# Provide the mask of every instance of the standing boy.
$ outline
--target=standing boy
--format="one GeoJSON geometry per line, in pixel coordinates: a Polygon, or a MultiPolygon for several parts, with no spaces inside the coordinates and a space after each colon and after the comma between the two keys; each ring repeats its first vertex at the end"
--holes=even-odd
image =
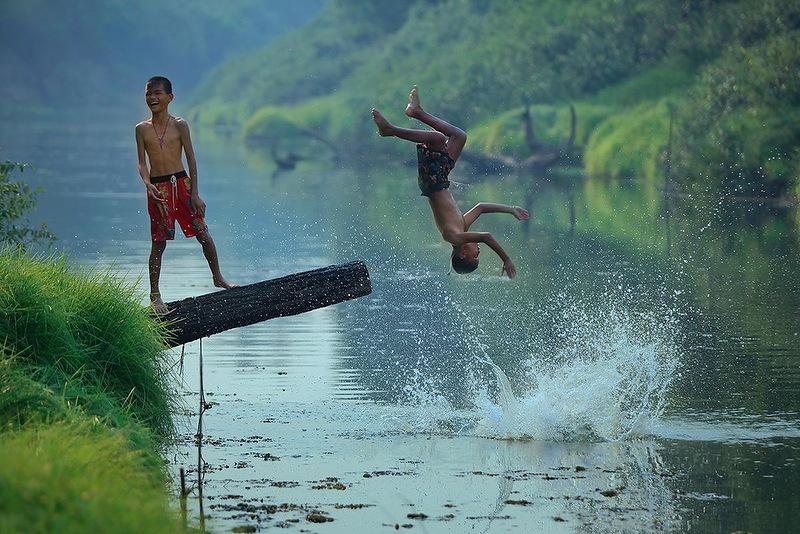
{"type": "Polygon", "coordinates": [[[187,238],[196,236],[201,245],[210,268],[215,286],[228,289],[235,286],[226,281],[220,271],[216,248],[204,220],[206,206],[199,196],[197,180],[197,167],[187,122],[169,114],[168,107],[173,98],[171,82],[165,77],[157,76],[148,80],[145,89],[145,100],[152,114],[151,119],[137,124],[135,130],[138,158],[138,170],[147,192],[148,209],[151,225],[152,246],[149,261],[150,294],[151,306],[156,313],[164,313],[168,311],[160,295],[159,284],[162,256],[166,246],[166,241],[174,239],[176,219],[187,238]],[[181,152],[185,153],[189,174],[184,170],[181,152]]]}

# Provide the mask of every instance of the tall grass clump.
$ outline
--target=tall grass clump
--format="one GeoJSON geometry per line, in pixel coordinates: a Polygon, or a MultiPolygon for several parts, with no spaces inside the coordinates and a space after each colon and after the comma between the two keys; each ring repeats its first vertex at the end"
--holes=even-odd
{"type": "Polygon", "coordinates": [[[63,396],[67,402],[81,407],[89,415],[107,417],[112,426],[125,424],[129,420],[140,422],[162,439],[173,435],[171,412],[174,402],[167,384],[167,363],[160,329],[134,297],[133,288],[107,274],[75,271],[71,272],[65,260],[34,259],[21,253],[5,251],[0,253],[0,337],[5,343],[4,351],[14,355],[14,366],[43,386],[63,396]]]}
{"type": "Polygon", "coordinates": [[[0,414],[0,532],[182,532],[169,505],[161,447],[174,433],[171,412],[175,403],[167,383],[167,365],[161,331],[133,296],[133,289],[108,274],[76,271],[63,259],[35,259],[17,250],[0,251],[0,414]]]}
{"type": "Polygon", "coordinates": [[[24,374],[21,370],[14,367],[12,358],[6,354],[4,347],[0,355],[0,432],[7,430],[15,430],[29,424],[52,422],[65,419],[68,413],[67,404],[52,391],[24,374]]]}
{"type": "Polygon", "coordinates": [[[0,433],[0,487],[0,532],[57,532],[63,534],[92,532],[167,533],[182,531],[174,513],[170,511],[163,487],[148,471],[141,469],[140,453],[129,449],[123,436],[114,433],[102,425],[85,423],[57,423],[50,426],[33,425],[21,431],[0,433]]]}

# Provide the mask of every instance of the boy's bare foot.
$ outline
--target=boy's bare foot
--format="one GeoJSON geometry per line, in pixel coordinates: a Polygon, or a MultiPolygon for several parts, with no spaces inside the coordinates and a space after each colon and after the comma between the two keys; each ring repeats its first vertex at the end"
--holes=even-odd
{"type": "Polygon", "coordinates": [[[213,281],[215,287],[223,288],[226,289],[230,289],[235,287],[239,287],[239,285],[237,284],[233,284],[228,282],[223,278],[219,277],[221,278],[214,278],[213,281]]]}
{"type": "Polygon", "coordinates": [[[378,133],[382,136],[392,136],[392,126],[384,116],[377,110],[373,108],[371,112],[372,113],[372,117],[378,128],[378,133]]]}
{"type": "Polygon", "coordinates": [[[162,315],[166,314],[170,311],[166,304],[163,301],[159,293],[150,293],[151,306],[151,310],[158,315],[162,315]]]}
{"type": "Polygon", "coordinates": [[[408,98],[409,102],[405,110],[405,114],[410,117],[415,118],[423,111],[419,99],[418,90],[416,85],[414,85],[410,93],[408,98]]]}

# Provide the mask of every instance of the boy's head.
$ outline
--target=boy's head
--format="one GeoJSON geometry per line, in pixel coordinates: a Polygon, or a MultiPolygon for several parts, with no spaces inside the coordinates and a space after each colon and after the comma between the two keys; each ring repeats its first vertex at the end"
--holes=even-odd
{"type": "Polygon", "coordinates": [[[173,99],[172,84],[168,78],[161,76],[154,76],[147,81],[145,89],[145,97],[146,103],[152,112],[164,111],[173,99]]]}
{"type": "Polygon", "coordinates": [[[477,269],[479,263],[478,258],[480,251],[479,247],[477,243],[467,243],[458,247],[453,247],[453,250],[451,258],[451,264],[454,271],[459,274],[465,274],[470,273],[477,269]]]}

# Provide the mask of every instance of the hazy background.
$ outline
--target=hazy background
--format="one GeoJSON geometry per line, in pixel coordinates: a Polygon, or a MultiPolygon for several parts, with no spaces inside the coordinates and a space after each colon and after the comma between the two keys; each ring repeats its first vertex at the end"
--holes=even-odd
{"type": "MultiPolygon", "coordinates": [[[[559,142],[569,134],[569,104],[577,107],[576,152],[567,165],[600,177],[635,177],[657,182],[663,178],[665,160],[670,159],[672,184],[682,189],[789,198],[797,195],[800,125],[800,3],[783,0],[662,1],[658,0],[434,0],[410,2],[329,0],[207,2],[92,0],[76,4],[37,0],[3,4],[0,20],[1,111],[104,105],[127,106],[149,76],[161,73],[174,79],[177,109],[204,127],[224,126],[242,137],[255,152],[315,143],[301,132],[311,130],[337,145],[346,146],[349,163],[373,160],[378,141],[367,113],[372,106],[380,106],[393,121],[398,119],[410,84],[419,84],[426,106],[471,131],[470,149],[486,153],[527,157],[520,115],[524,105],[532,105],[534,130],[540,141],[559,142]],[[674,123],[672,142],[668,143],[671,116],[674,123]]],[[[381,152],[394,159],[403,152],[397,144],[382,144],[381,152]]]]}
{"type": "Polygon", "coordinates": [[[322,0],[289,0],[218,2],[203,0],[188,3],[175,0],[152,1],[94,0],[75,2],[34,0],[22,2],[4,2],[0,8],[0,64],[3,70],[0,92],[3,108],[26,105],[40,107],[82,106],[84,110],[100,104],[127,105],[126,101],[142,92],[144,81],[156,74],[167,75],[172,81],[178,94],[183,97],[221,61],[261,46],[304,22],[322,7],[322,0]]]}

